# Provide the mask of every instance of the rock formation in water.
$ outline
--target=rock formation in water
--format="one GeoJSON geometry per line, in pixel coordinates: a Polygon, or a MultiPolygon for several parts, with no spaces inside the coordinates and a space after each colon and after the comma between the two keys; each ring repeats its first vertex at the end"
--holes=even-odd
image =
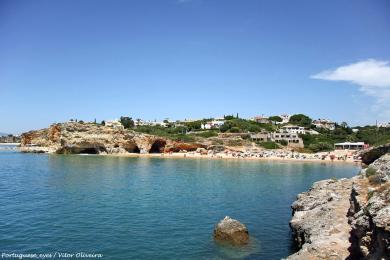
{"type": "Polygon", "coordinates": [[[301,248],[298,252],[288,257],[288,259],[390,259],[390,153],[379,158],[367,168],[362,170],[360,175],[347,179],[317,181],[309,191],[298,195],[298,199],[292,205],[293,217],[290,223],[297,245],[301,248]]]}
{"type": "Polygon", "coordinates": [[[243,245],[248,243],[249,241],[249,234],[247,229],[245,225],[244,225],[238,221],[227,216],[222,220],[215,226],[214,233],[214,239],[218,241],[225,242],[234,245],[243,245]]]}
{"type": "Polygon", "coordinates": [[[165,138],[136,132],[118,127],[105,126],[89,123],[68,122],[70,123],[55,124],[45,129],[32,131],[22,134],[21,143],[21,151],[26,152],[72,154],[86,153],[93,154],[141,153],[149,153],[178,152],[183,150],[190,151],[194,151],[198,148],[203,146],[199,144],[189,144],[173,141],[165,138]]]}

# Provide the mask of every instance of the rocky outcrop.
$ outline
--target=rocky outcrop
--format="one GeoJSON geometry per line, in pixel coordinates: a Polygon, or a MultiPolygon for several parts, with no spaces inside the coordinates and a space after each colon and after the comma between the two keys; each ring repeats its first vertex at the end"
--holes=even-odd
{"type": "Polygon", "coordinates": [[[369,166],[372,170],[363,169],[361,174],[350,179],[328,180],[316,182],[310,190],[299,195],[296,201],[292,204],[293,216],[290,225],[300,250],[287,259],[389,259],[390,255],[390,184],[388,180],[390,165],[390,155],[384,155],[369,166]],[[379,178],[370,178],[375,175],[379,178]]]}
{"type": "Polygon", "coordinates": [[[205,148],[206,146],[201,144],[195,143],[185,143],[175,142],[171,142],[170,144],[165,147],[164,152],[175,152],[186,151],[188,152],[192,151],[196,151],[201,148],[205,148]]]}
{"type": "Polygon", "coordinates": [[[249,241],[249,234],[247,229],[246,226],[237,220],[231,218],[227,216],[217,224],[214,229],[214,239],[221,242],[225,242],[234,245],[243,245],[248,243],[249,241]]]}
{"type": "Polygon", "coordinates": [[[389,144],[381,145],[382,146],[373,147],[367,150],[363,150],[360,154],[361,159],[364,164],[368,165],[372,163],[379,158],[384,155],[388,153],[390,153],[390,142],[389,144]]]}
{"type": "Polygon", "coordinates": [[[86,123],[68,122],[70,123],[55,124],[45,129],[29,132],[22,134],[21,143],[21,152],[41,152],[67,154],[77,154],[81,153],[98,154],[135,153],[160,153],[172,150],[179,151],[186,149],[194,149],[199,148],[194,144],[188,144],[172,141],[168,139],[156,136],[135,132],[118,127],[106,126],[90,123],[86,123]],[[196,148],[192,148],[194,145],[196,148]]]}
{"type": "MultiPolygon", "coordinates": [[[[350,223],[352,227],[351,238],[351,253],[354,258],[371,259],[390,259],[390,184],[389,180],[390,172],[390,154],[384,155],[368,167],[376,170],[369,177],[359,182],[354,182],[351,199],[350,218],[350,223]],[[372,177],[378,177],[373,179],[372,177]]],[[[362,171],[363,176],[368,173],[366,169],[362,171]]]]}
{"type": "Polygon", "coordinates": [[[348,222],[347,214],[350,205],[349,200],[351,192],[352,181],[347,179],[337,180],[327,180],[316,182],[310,190],[299,195],[298,200],[293,203],[293,217],[290,223],[292,229],[297,243],[301,250],[295,254],[289,257],[289,259],[314,259],[318,258],[329,259],[345,259],[349,254],[348,248],[350,247],[349,239],[349,235],[351,228],[348,222]]]}

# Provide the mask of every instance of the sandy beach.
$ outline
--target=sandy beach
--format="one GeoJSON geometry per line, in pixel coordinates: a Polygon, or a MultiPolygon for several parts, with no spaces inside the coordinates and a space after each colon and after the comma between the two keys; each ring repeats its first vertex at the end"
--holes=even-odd
{"type": "Polygon", "coordinates": [[[216,159],[239,160],[252,160],[273,161],[296,162],[334,163],[347,163],[360,164],[360,160],[356,159],[353,155],[347,156],[344,150],[341,156],[340,151],[326,153],[308,154],[287,152],[285,151],[278,151],[278,153],[274,153],[276,151],[266,150],[262,153],[226,153],[206,154],[202,154],[195,152],[171,153],[161,153],[141,154],[137,153],[115,154],[108,154],[104,156],[125,157],[157,158],[188,159],[216,159]],[[330,155],[334,155],[334,159],[332,160],[333,156],[330,155]]]}

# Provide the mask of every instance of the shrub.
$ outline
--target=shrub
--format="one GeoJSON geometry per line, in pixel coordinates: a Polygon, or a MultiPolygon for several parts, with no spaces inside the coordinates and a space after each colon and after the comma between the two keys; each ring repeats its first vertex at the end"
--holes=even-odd
{"type": "Polygon", "coordinates": [[[214,137],[218,136],[218,133],[215,131],[204,131],[206,132],[201,132],[194,134],[197,136],[205,138],[214,137]]]}
{"type": "Polygon", "coordinates": [[[321,143],[311,144],[310,144],[308,148],[314,152],[329,151],[333,150],[333,146],[332,145],[328,143],[324,143],[320,142],[321,143]]]}
{"type": "Polygon", "coordinates": [[[241,132],[240,128],[236,127],[233,127],[229,129],[229,132],[232,133],[240,133],[241,132]]]}
{"type": "Polygon", "coordinates": [[[277,116],[272,116],[268,118],[270,121],[277,122],[282,122],[283,120],[281,117],[277,116]]]}
{"type": "Polygon", "coordinates": [[[274,142],[271,141],[267,142],[262,142],[258,144],[264,148],[269,149],[275,149],[279,148],[278,144],[274,142]]]}
{"type": "Polygon", "coordinates": [[[134,122],[131,117],[127,117],[121,116],[120,118],[120,122],[124,127],[125,129],[129,129],[134,127],[134,122]]]}
{"type": "Polygon", "coordinates": [[[372,168],[373,167],[368,167],[365,172],[367,178],[368,177],[376,175],[377,172],[376,169],[372,168]]]}

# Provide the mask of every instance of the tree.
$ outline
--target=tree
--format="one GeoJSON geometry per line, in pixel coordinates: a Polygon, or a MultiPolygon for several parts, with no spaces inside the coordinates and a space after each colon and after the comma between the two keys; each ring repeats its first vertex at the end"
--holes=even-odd
{"type": "Polygon", "coordinates": [[[296,114],[292,116],[291,115],[289,122],[290,123],[305,127],[310,127],[312,122],[312,119],[309,117],[303,114],[296,114]]]}
{"type": "Polygon", "coordinates": [[[268,118],[270,121],[277,122],[282,122],[283,120],[281,117],[277,116],[272,116],[268,118]]]}
{"type": "Polygon", "coordinates": [[[201,129],[202,125],[202,121],[200,120],[196,120],[198,121],[188,122],[185,124],[191,132],[193,130],[197,130],[201,129]]]}
{"type": "Polygon", "coordinates": [[[228,120],[232,120],[236,118],[232,115],[228,115],[223,117],[225,118],[223,119],[228,120]]]}
{"type": "Polygon", "coordinates": [[[240,133],[241,131],[241,129],[237,127],[233,127],[229,129],[229,132],[232,133],[240,133]]]}
{"type": "Polygon", "coordinates": [[[121,116],[120,118],[120,122],[124,127],[126,129],[133,128],[134,126],[134,122],[131,117],[125,117],[121,116]]]}
{"type": "Polygon", "coordinates": [[[339,125],[343,128],[348,128],[348,123],[344,121],[339,125]]]}
{"type": "Polygon", "coordinates": [[[103,119],[101,122],[101,125],[105,126],[105,121],[103,119]]]}

